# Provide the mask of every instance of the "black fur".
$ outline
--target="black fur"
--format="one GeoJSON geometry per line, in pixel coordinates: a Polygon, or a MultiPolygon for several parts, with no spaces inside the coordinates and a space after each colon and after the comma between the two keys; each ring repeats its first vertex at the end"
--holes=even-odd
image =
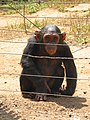
{"type": "MultiPolygon", "coordinates": [[[[22,69],[22,74],[37,75],[55,76],[64,77],[65,75],[64,68],[62,66],[62,62],[65,68],[66,73],[66,77],[75,78],[76,78],[76,79],[70,79],[68,78],[66,79],[67,85],[65,90],[60,90],[61,84],[62,86],[63,78],[56,78],[58,79],[52,78],[37,77],[29,76],[25,76],[21,75],[20,78],[20,85],[23,96],[26,95],[23,91],[30,92],[48,93],[59,93],[59,92],[63,95],[73,95],[75,91],[77,80],[77,72],[76,69],[75,64],[73,59],[58,59],[34,58],[27,56],[22,55],[21,62],[21,63],[23,70],[22,69]]],[[[31,55],[36,56],[48,56],[44,48],[44,45],[31,44],[30,42],[37,43],[33,35],[29,40],[27,45],[25,49],[24,50],[23,54],[31,55]]],[[[54,57],[66,57],[73,58],[72,54],[68,45],[64,42],[60,40],[60,44],[66,44],[62,46],[58,46],[58,49],[54,57]]],[[[43,28],[42,27],[42,32],[48,32],[48,29],[45,28],[49,28],[52,26],[54,27],[51,27],[55,29],[57,33],[61,33],[61,32],[58,27],[57,27],[53,25],[48,25],[43,28]]],[[[41,42],[43,41],[41,40],[40,40],[41,42]]]]}

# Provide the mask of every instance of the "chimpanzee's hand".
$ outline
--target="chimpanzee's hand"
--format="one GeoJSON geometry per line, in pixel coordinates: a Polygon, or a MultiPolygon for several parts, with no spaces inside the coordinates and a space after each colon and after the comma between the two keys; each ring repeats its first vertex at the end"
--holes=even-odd
{"type": "Polygon", "coordinates": [[[71,88],[70,90],[69,87],[66,87],[64,86],[60,88],[59,91],[61,94],[62,95],[67,95],[72,96],[73,94],[74,89],[73,92],[71,88]]]}

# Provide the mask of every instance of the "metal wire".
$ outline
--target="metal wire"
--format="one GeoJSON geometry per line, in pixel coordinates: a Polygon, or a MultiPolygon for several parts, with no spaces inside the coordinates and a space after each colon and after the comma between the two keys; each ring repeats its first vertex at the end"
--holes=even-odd
{"type": "Polygon", "coordinates": [[[35,3],[42,4],[40,3],[52,4],[81,4],[82,3],[83,4],[85,2],[62,2],[54,1],[56,2],[52,1],[44,1],[41,0],[37,1],[31,3],[35,3]]]}
{"type": "MultiPolygon", "coordinates": [[[[50,94],[46,93],[42,93],[34,92],[29,92],[23,91],[23,93],[28,93],[33,94],[44,95],[49,96],[62,97],[71,98],[75,98],[82,97],[83,99],[83,96],[72,96],[66,95],[56,94],[52,94],[48,93],[50,94]]],[[[15,91],[14,90],[12,91],[13,90],[8,90],[0,89],[0,91],[11,92],[16,92],[17,94],[17,92],[21,93],[21,91],[17,91],[19,90],[15,91]]],[[[90,99],[89,97],[88,99],[90,99]]]]}
{"type": "MultiPolygon", "coordinates": [[[[10,29],[1,28],[0,30],[3,31],[8,31],[21,32],[26,32],[25,30],[22,30],[10,29]]],[[[76,32],[76,34],[68,33],[68,35],[74,35],[78,36],[81,35],[79,36],[84,35],[90,35],[90,34],[82,33],[77,34],[76,32]]],[[[31,32],[27,30],[27,33],[27,34],[31,35],[35,33],[33,32],[31,32]]],[[[41,34],[45,32],[42,32],[40,31],[41,34]]],[[[63,33],[59,33],[57,34],[61,34],[63,33]]]]}
{"type": "Polygon", "coordinates": [[[82,47],[72,52],[73,53],[77,52],[83,49],[87,48],[89,47],[86,46],[82,47]]]}
{"type": "MultiPolygon", "coordinates": [[[[4,28],[0,29],[2,31],[8,31],[21,32],[26,32],[25,30],[21,30],[11,29],[7,29],[4,28]]],[[[32,34],[34,32],[26,31],[28,32],[26,33],[32,34]]]]}
{"type": "MultiPolygon", "coordinates": [[[[42,1],[42,0],[39,0],[39,1],[23,1],[23,4],[28,4],[29,2],[30,4],[37,3],[37,4],[42,4],[42,3],[45,3],[45,4],[81,4],[82,3],[83,4],[84,2],[58,2],[58,1],[55,1],[55,2],[54,1],[42,1]]],[[[2,2],[2,1],[0,1],[0,4],[4,4],[5,3],[5,4],[8,4],[8,3],[17,3],[17,4],[20,3],[19,1],[13,1],[11,0],[12,1],[2,2]]],[[[21,3],[22,3],[22,2],[21,3]]]]}
{"type": "MultiPolygon", "coordinates": [[[[66,17],[56,16],[58,17],[52,16],[42,16],[38,17],[34,16],[36,17],[32,16],[25,16],[28,18],[52,18],[57,19],[55,18],[60,19],[58,18],[63,19],[90,19],[90,17],[77,17],[79,18],[75,17],[66,17]]],[[[0,16],[0,17],[4,17],[7,18],[5,17],[12,18],[23,18],[20,16],[8,16],[4,15],[6,16],[0,16]]]]}
{"type": "MultiPolygon", "coordinates": [[[[61,57],[55,57],[41,56],[36,56],[24,54],[23,55],[30,57],[35,58],[43,58],[47,59],[45,58],[50,59],[90,59],[90,58],[75,58],[61,57]]],[[[21,74],[6,73],[0,73],[0,75],[17,75],[21,76],[19,75],[28,76],[38,77],[42,78],[40,77],[44,78],[42,77],[46,78],[48,77],[51,78],[57,78],[55,79],[59,78],[63,78],[65,77],[53,76],[49,76],[39,75],[35,75],[21,74]]],[[[47,95],[52,96],[64,97],[73,98],[77,98],[77,96],[75,97],[76,96],[71,96],[56,94],[52,94],[44,93],[30,92],[25,92],[24,90],[24,93],[37,94],[47,95]]],[[[79,4],[80,2],[75,3],[77,2],[54,2],[50,1],[52,2],[46,2],[38,0],[40,1],[36,2],[27,2],[30,3],[35,3],[42,4],[40,3],[55,4],[79,4]]],[[[11,8],[15,10],[16,11],[21,15],[20,17],[21,19],[21,16],[23,17],[35,26],[40,30],[41,29],[27,18],[37,18],[35,17],[28,17],[21,14],[17,9],[10,5],[9,4],[10,8],[11,8]]],[[[71,18],[67,17],[69,18],[65,17],[67,18],[57,17],[51,17],[47,16],[49,17],[36,17],[39,18],[53,18],[68,19],[78,19],[74,17],[72,18],[71,18]]],[[[7,55],[5,54],[10,55],[22,55],[22,54],[18,53],[14,53],[4,52],[0,52],[0,55],[4,54],[7,55]]],[[[67,77],[67,79],[71,79],[86,80],[90,80],[90,76],[87,78],[75,78],[67,77]]],[[[19,91],[5,90],[0,89],[0,91],[15,92],[21,92],[19,91]]],[[[0,42],[4,42],[17,43],[27,43],[25,42],[18,42],[4,41],[0,41],[0,42]]],[[[86,18],[88,17],[83,17],[85,18],[77,18],[80,19],[90,19],[90,17],[86,18]]],[[[81,48],[75,51],[73,52],[78,52],[76,51],[80,50],[84,48],[81,48]]],[[[33,43],[36,44],[44,44],[42,43],[33,43]]],[[[26,32],[22,30],[21,30],[20,32],[26,32]]],[[[90,47],[90,46],[85,46],[85,48],[88,47],[90,47]]],[[[8,2],[4,2],[6,3],[10,3],[10,1],[8,2]]],[[[0,2],[0,4],[3,4],[3,2],[0,2]]],[[[58,44],[56,45],[60,45],[62,44],[58,44]]],[[[90,99],[90,98],[86,97],[88,99],[90,99]]],[[[4,16],[7,17],[9,16],[4,16]]],[[[15,17],[17,16],[12,16],[15,17]]],[[[78,96],[81,97],[83,96],[78,96]]],[[[0,17],[2,17],[1,15],[0,17]]],[[[3,30],[5,30],[4,28],[3,30]]],[[[13,31],[15,31],[14,29],[13,31]]],[[[18,30],[17,32],[19,32],[18,30]]],[[[31,44],[33,44],[32,42],[31,44]]]]}
{"type": "MultiPolygon", "coordinates": [[[[67,46],[67,44],[60,44],[48,43],[43,43],[37,42],[35,43],[30,41],[29,40],[30,44],[43,45],[54,45],[63,46],[67,46]]],[[[0,40],[1,43],[25,43],[25,44],[29,42],[23,41],[16,41],[4,40],[0,40]]],[[[87,46],[83,46],[86,47],[90,47],[88,44],[87,46]]],[[[70,45],[73,46],[77,46],[75,45],[70,45]]]]}
{"type": "MultiPolygon", "coordinates": [[[[30,44],[43,45],[52,45],[61,46],[65,46],[70,45],[68,46],[73,46],[82,47],[78,49],[89,48],[90,48],[90,45],[78,45],[74,44],[76,45],[68,44],[62,44],[58,43],[60,44],[47,43],[38,43],[40,42],[36,43],[30,41],[30,44]]],[[[27,41],[28,42],[24,41],[17,41],[5,40],[0,40],[1,43],[13,43],[11,44],[18,43],[24,43],[25,44],[29,42],[27,41]]]]}
{"type": "MultiPolygon", "coordinates": [[[[88,45],[82,45],[84,46],[78,45],[68,45],[71,46],[76,46],[80,47],[80,48],[74,51],[71,52],[74,53],[86,48],[90,48],[90,46],[88,45]]],[[[45,43],[36,43],[30,42],[30,44],[43,45],[52,45],[63,46],[67,46],[67,44],[53,44],[47,43],[49,44],[45,43]]],[[[17,43],[21,43],[19,44],[24,43],[26,44],[28,42],[20,41],[3,41],[1,40],[0,42],[9,43],[14,43],[12,44],[17,43]]]]}
{"type": "MultiPolygon", "coordinates": [[[[19,76],[23,75],[21,76],[33,77],[46,78],[51,78],[58,79],[63,78],[64,80],[65,77],[53,76],[48,76],[50,75],[46,76],[48,75],[39,75],[27,74],[21,74],[9,73],[0,73],[0,75],[10,75],[19,76]]],[[[87,77],[89,78],[79,78],[67,77],[66,78],[66,79],[70,79],[74,80],[78,79],[76,80],[90,80],[90,76],[87,77]]]]}
{"type": "MultiPolygon", "coordinates": [[[[69,96],[58,94],[53,94],[43,93],[33,92],[29,92],[23,91],[23,93],[38,94],[39,96],[39,94],[42,95],[52,96],[65,97],[72,98],[76,98],[73,96],[69,96]]],[[[20,92],[21,94],[21,91],[13,91],[15,90],[11,91],[13,90],[8,90],[0,89],[0,91],[11,92],[20,92]]],[[[76,95],[76,97],[77,97],[77,96],[76,95]]]]}
{"type": "MultiPolygon", "coordinates": [[[[22,56],[27,56],[33,58],[48,59],[61,59],[65,60],[63,59],[67,60],[71,60],[74,59],[72,60],[81,59],[90,59],[89,57],[84,57],[86,58],[82,57],[78,58],[64,57],[55,57],[43,56],[36,56],[32,55],[28,54],[30,55],[26,54],[22,54],[24,55],[22,56]]],[[[1,54],[6,55],[22,55],[21,53],[17,53],[7,52],[0,52],[0,55],[3,55],[1,54]]]]}
{"type": "MultiPolygon", "coordinates": [[[[74,53],[86,48],[90,48],[90,46],[88,45],[82,45],[84,46],[78,45],[68,45],[71,46],[79,46],[80,48],[74,51],[71,52],[74,53]]],[[[9,43],[14,43],[12,44],[17,43],[25,43],[26,45],[27,42],[22,41],[24,42],[20,41],[14,41],[16,42],[12,41],[0,41],[0,42],[9,43]]],[[[42,45],[51,45],[51,44],[41,43],[36,43],[30,42],[31,44],[42,45]]],[[[67,46],[67,44],[52,44],[52,45],[65,46],[67,46]]]]}
{"type": "MultiPolygon", "coordinates": [[[[39,95],[43,95],[55,97],[59,97],[70,98],[83,98],[90,99],[90,97],[77,96],[64,95],[59,94],[61,93],[57,94],[45,93],[32,92],[28,92],[24,91],[22,92],[24,93],[32,94],[37,95],[35,94],[39,95]]],[[[17,93],[21,93],[21,91],[17,90],[16,91],[14,90],[10,90],[0,89],[0,91],[9,92],[17,93]]]]}

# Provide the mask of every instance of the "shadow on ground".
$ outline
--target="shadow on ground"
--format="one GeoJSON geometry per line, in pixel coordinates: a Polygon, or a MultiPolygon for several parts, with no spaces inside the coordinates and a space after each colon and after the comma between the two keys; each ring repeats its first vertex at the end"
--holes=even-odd
{"type": "Polygon", "coordinates": [[[81,109],[83,107],[89,107],[87,106],[89,105],[85,104],[86,100],[86,98],[80,97],[48,97],[47,101],[48,99],[48,102],[54,102],[61,106],[65,107],[66,108],[70,108],[81,109]]]}
{"type": "Polygon", "coordinates": [[[0,120],[17,120],[21,117],[19,116],[12,111],[6,106],[1,102],[0,105],[0,120]]]}

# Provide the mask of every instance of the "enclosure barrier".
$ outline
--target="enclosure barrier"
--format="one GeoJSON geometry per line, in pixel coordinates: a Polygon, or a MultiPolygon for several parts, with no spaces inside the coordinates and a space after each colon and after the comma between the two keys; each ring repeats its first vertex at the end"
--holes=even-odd
{"type": "MultiPolygon", "coordinates": [[[[31,4],[35,3],[39,4],[39,5],[43,3],[49,4],[53,5],[51,4],[79,4],[82,2],[56,2],[58,1],[54,2],[50,1],[49,3],[49,1],[47,2],[39,0],[37,1],[31,2],[28,0],[25,2],[23,2],[23,13],[22,13],[18,10],[11,4],[15,3],[13,4],[19,4],[18,1],[15,1],[11,0],[13,1],[9,1],[3,2],[5,1],[0,1],[0,4],[8,4],[7,10],[8,9],[12,9],[16,11],[20,16],[14,16],[4,15],[6,16],[0,15],[0,19],[1,17],[5,18],[3,17],[7,18],[5,17],[10,18],[22,18],[23,16],[24,24],[24,30],[11,29],[1,28],[0,27],[0,31],[7,31],[22,32],[26,32],[24,33],[32,35],[34,33],[29,31],[28,31],[26,27],[26,20],[32,24],[37,28],[40,30],[41,30],[40,27],[39,27],[34,23],[30,20],[33,18],[37,18],[39,19],[42,18],[55,19],[57,18],[64,19],[68,20],[66,19],[82,19],[83,18],[72,17],[56,17],[52,16],[54,17],[49,16],[45,17],[46,16],[42,17],[43,16],[39,17],[31,17],[26,16],[25,9],[26,4],[31,4]]],[[[90,57],[84,57],[76,58],[60,57],[56,57],[40,56],[34,56],[25,54],[23,55],[28,56],[34,58],[39,58],[44,59],[42,58],[51,59],[74,59],[74,60],[78,59],[82,60],[80,59],[90,59],[90,57]]],[[[24,93],[40,94],[48,95],[53,96],[59,96],[68,97],[72,98],[76,96],[69,96],[57,94],[52,94],[42,93],[30,92],[26,92],[24,93]]],[[[63,77],[55,76],[50,76],[38,75],[34,75],[22,74],[24,76],[42,77],[47,78],[47,77],[52,78],[61,78],[63,77]]],[[[1,42],[6,43],[13,43],[11,44],[15,43],[18,44],[16,43],[21,43],[25,44],[28,42],[16,41],[4,40],[0,40],[0,44],[1,42]]],[[[0,52],[0,55],[22,55],[22,53],[18,53],[6,52],[0,52]]],[[[90,48],[90,45],[85,44],[85,45],[82,46],[81,44],[79,49],[73,52],[73,53],[83,49],[86,48],[90,48]]],[[[80,33],[80,29],[77,34],[77,36],[81,35],[85,35],[90,36],[90,33],[80,33]]],[[[0,75],[16,75],[20,76],[21,74],[17,74],[5,73],[0,73],[0,75]]],[[[87,78],[77,78],[78,80],[90,80],[90,76],[87,78]]],[[[87,20],[87,23],[90,19],[90,15],[89,17],[87,16],[85,17],[83,17],[84,20],[87,20]]],[[[19,92],[21,91],[17,91],[3,90],[5,89],[1,90],[0,88],[0,91],[15,92],[19,92]]],[[[47,43],[35,43],[33,44],[41,44],[45,45],[47,43]]],[[[69,33],[69,35],[74,35],[76,34],[69,33]]],[[[78,46],[80,45],[69,45],[72,46],[78,46]]],[[[63,44],[55,44],[60,46],[63,44]]],[[[76,78],[72,78],[68,77],[70,79],[76,79],[76,78]]],[[[1,9],[3,9],[3,6],[1,6],[1,9]]],[[[90,99],[90,97],[86,98],[89,99],[90,99]]],[[[34,43],[32,42],[30,43],[32,44],[34,43]]],[[[62,45],[65,46],[65,44],[62,45]]]]}

